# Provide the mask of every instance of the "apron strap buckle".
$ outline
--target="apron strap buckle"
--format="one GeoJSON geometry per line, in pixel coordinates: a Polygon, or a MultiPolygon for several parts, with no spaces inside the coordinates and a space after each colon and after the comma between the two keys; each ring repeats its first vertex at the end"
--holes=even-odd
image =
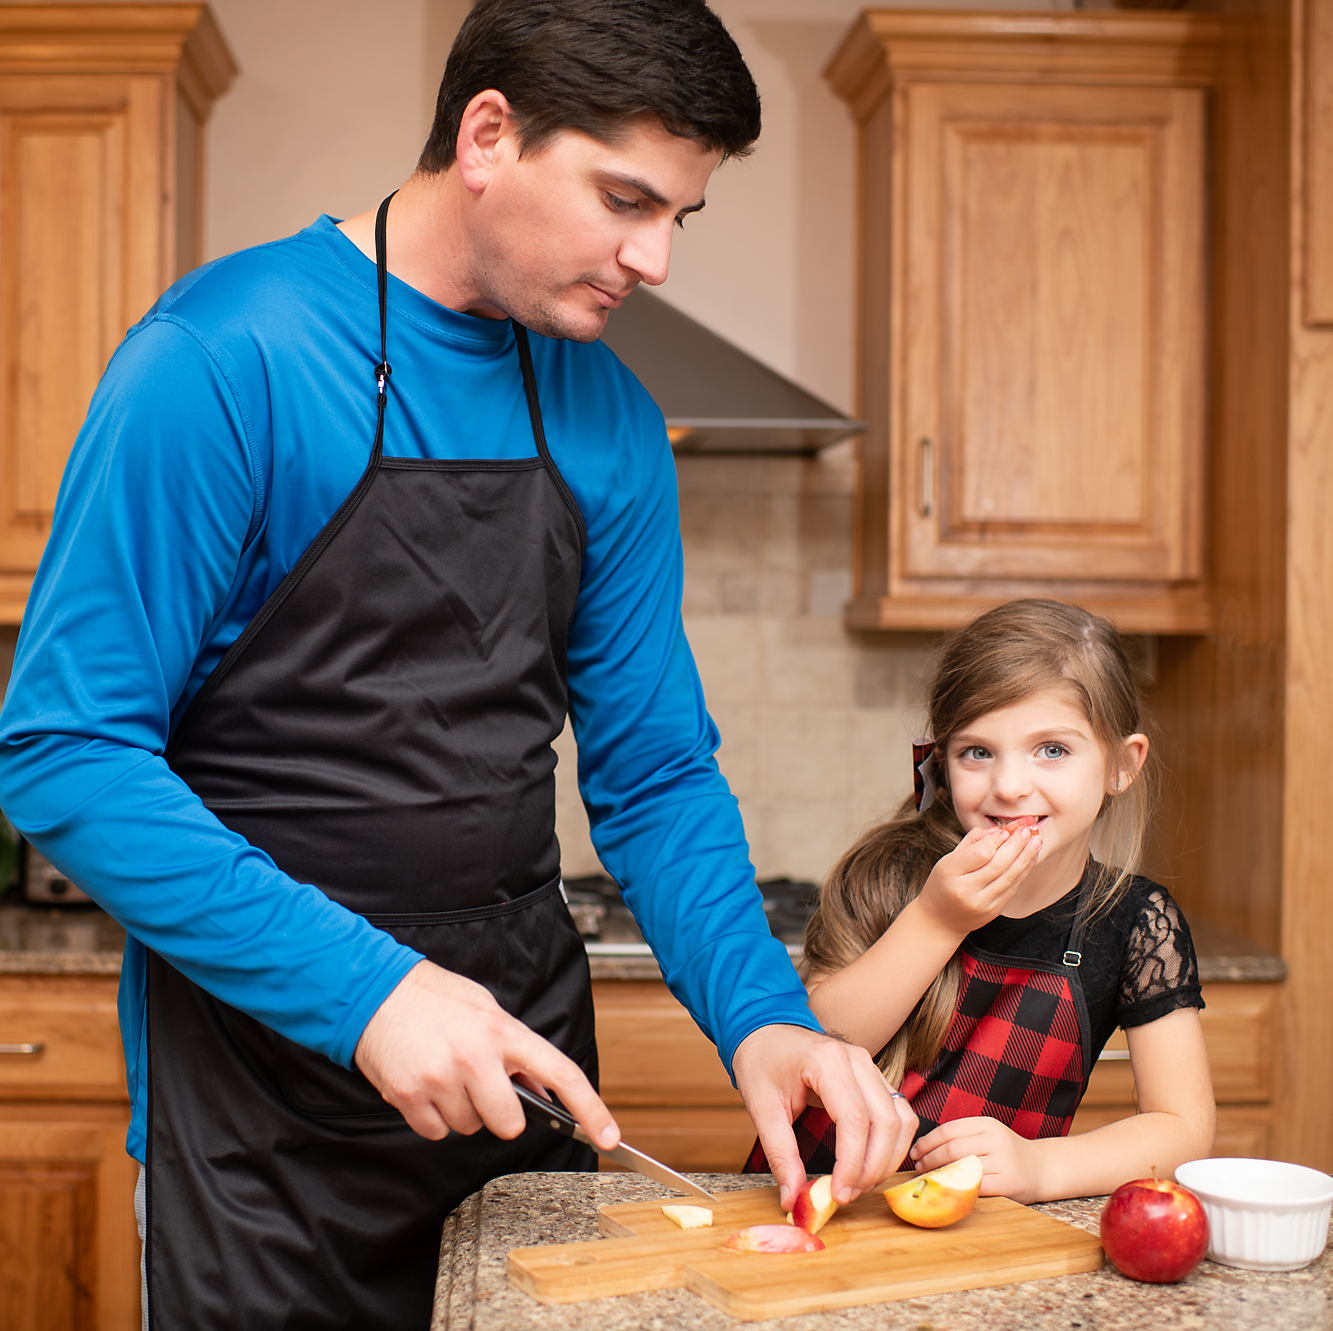
{"type": "Polygon", "coordinates": [[[1078,951],[1068,950],[1064,952],[1062,960],[1064,965],[1071,967],[1076,968],[1080,965],[1082,954],[1078,951]]]}

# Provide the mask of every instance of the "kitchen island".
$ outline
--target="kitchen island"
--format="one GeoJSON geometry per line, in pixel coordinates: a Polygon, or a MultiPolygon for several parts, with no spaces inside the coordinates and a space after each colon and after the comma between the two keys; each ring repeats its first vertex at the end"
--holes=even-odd
{"type": "MultiPolygon", "coordinates": [[[[626,1174],[543,1174],[500,1177],[465,1202],[445,1221],[432,1331],[567,1331],[588,1327],[601,1331],[720,1331],[753,1324],[782,1331],[1113,1331],[1326,1331],[1333,1326],[1333,1261],[1328,1250],[1311,1266],[1292,1274],[1247,1272],[1207,1262],[1179,1285],[1153,1286],[1130,1281],[1109,1265],[1097,1272],[754,1323],[739,1323],[682,1288],[555,1306],[542,1304],[508,1283],[507,1255],[512,1248],[597,1239],[599,1206],[659,1198],[661,1185],[626,1174]]],[[[1104,1198],[1044,1204],[1035,1209],[1095,1233],[1104,1198]]],[[[714,1192],[771,1184],[769,1177],[697,1174],[695,1180],[714,1192]]]]}

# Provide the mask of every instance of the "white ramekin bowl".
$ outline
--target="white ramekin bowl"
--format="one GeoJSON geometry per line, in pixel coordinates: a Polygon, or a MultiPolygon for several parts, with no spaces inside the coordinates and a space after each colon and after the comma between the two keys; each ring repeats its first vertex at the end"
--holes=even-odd
{"type": "Polygon", "coordinates": [[[1185,1163],[1175,1171],[1176,1181],[1198,1197],[1207,1215],[1210,1227],[1209,1259],[1238,1268],[1272,1271],[1294,1270],[1310,1264],[1321,1254],[1327,1241],[1333,1197],[1333,1177],[1313,1169],[1284,1162],[1242,1158],[1212,1158],[1185,1163]]]}

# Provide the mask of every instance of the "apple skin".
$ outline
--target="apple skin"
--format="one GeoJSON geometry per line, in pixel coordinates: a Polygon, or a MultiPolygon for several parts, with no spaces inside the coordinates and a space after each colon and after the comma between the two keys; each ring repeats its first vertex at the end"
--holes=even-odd
{"type": "Polygon", "coordinates": [[[1182,1280],[1200,1264],[1209,1246],[1209,1224],[1202,1206],[1192,1193],[1172,1181],[1149,1178],[1124,1183],[1111,1194],[1100,1216],[1100,1238],[1105,1254],[1124,1275],[1144,1283],[1173,1283],[1182,1280]]]}
{"type": "Polygon", "coordinates": [[[791,1214],[792,1222],[812,1235],[824,1226],[838,1208],[838,1204],[833,1198],[831,1188],[831,1176],[823,1175],[810,1180],[795,1198],[791,1214]]]}
{"type": "Polygon", "coordinates": [[[813,1252],[823,1250],[826,1246],[818,1237],[795,1225],[779,1224],[751,1226],[730,1236],[722,1246],[735,1250],[774,1253],[813,1252]]]}
{"type": "Polygon", "coordinates": [[[974,1154],[909,1180],[885,1191],[884,1196],[889,1207],[900,1219],[923,1228],[940,1228],[956,1223],[973,1210],[980,1192],[984,1170],[981,1160],[974,1154]]]}

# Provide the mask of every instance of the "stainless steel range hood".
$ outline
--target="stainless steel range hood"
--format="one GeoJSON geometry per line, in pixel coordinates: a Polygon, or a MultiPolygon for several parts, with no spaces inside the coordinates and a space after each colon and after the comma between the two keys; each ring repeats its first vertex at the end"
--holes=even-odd
{"type": "Polygon", "coordinates": [[[740,454],[812,454],[864,430],[865,425],[842,414],[658,297],[639,287],[612,313],[602,339],[639,378],[662,411],[677,453],[740,454]]]}

